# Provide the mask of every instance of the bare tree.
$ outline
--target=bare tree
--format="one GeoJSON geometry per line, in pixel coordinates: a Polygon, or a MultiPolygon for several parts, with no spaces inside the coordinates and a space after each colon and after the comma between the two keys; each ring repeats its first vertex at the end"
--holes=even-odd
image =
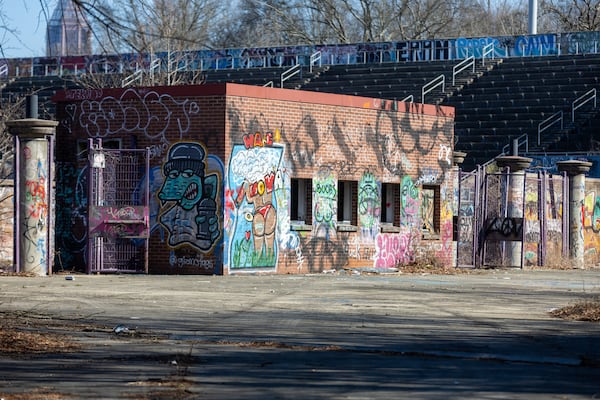
{"type": "Polygon", "coordinates": [[[101,47],[102,53],[119,53],[123,52],[146,53],[188,50],[212,47],[212,32],[217,29],[225,3],[218,0],[111,0],[73,0],[84,11],[94,27],[94,31],[101,47]]]}
{"type": "Polygon", "coordinates": [[[458,21],[447,34],[451,36],[468,36],[472,37],[487,36],[522,35],[527,33],[528,14],[527,1],[499,0],[493,2],[489,0],[472,0],[468,1],[463,1],[460,5],[458,21]]]}
{"type": "Polygon", "coordinates": [[[543,16],[545,25],[547,29],[557,32],[592,31],[600,30],[600,0],[546,0],[541,3],[541,9],[543,16]]]}

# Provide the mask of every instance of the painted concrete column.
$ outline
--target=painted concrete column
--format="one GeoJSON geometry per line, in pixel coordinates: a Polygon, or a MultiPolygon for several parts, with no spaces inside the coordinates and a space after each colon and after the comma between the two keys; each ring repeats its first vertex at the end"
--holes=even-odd
{"type": "Polygon", "coordinates": [[[458,225],[459,207],[460,185],[460,165],[463,163],[467,153],[458,151],[454,151],[452,160],[453,162],[453,194],[452,209],[453,231],[453,237],[452,246],[453,258],[452,265],[457,268],[458,264],[458,225]]]}
{"type": "Polygon", "coordinates": [[[556,163],[559,171],[568,173],[569,179],[569,237],[570,257],[575,268],[584,268],[584,231],[583,220],[584,216],[583,211],[585,195],[585,175],[590,169],[593,163],[589,162],[576,160],[569,160],[565,161],[560,161],[556,163]]]}
{"type": "MultiPolygon", "coordinates": [[[[519,156],[502,156],[496,158],[496,164],[510,174],[508,177],[507,198],[507,218],[519,218],[524,219],[524,211],[525,169],[530,166],[532,159],[519,156]]],[[[522,241],[512,241],[507,244],[508,255],[510,258],[512,266],[523,267],[522,241]]],[[[524,220],[522,225],[524,227],[524,220]]]]}
{"type": "Polygon", "coordinates": [[[17,272],[25,272],[40,275],[46,275],[51,272],[50,253],[51,249],[50,242],[52,173],[53,165],[51,156],[57,122],[37,119],[23,119],[6,122],[9,130],[15,137],[15,245],[14,260],[17,272]]]}

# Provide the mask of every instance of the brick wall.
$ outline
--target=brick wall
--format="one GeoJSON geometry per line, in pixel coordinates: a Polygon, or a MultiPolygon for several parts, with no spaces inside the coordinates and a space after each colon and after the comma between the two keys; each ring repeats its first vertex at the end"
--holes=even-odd
{"type": "MultiPolygon", "coordinates": [[[[431,253],[449,265],[452,260],[452,204],[454,192],[454,180],[452,171],[453,109],[420,104],[387,102],[377,99],[228,84],[198,86],[62,92],[54,98],[58,104],[57,160],[68,166],[70,179],[63,180],[75,200],[78,188],[85,186],[85,160],[77,159],[76,143],[92,138],[121,141],[121,147],[151,148],[153,198],[151,210],[150,273],[302,273],[344,268],[397,266],[431,253]],[[301,224],[290,220],[290,181],[298,178],[310,180],[309,224],[301,224]],[[439,232],[423,240],[420,189],[423,184],[439,187],[437,203],[439,232]],[[176,193],[176,180],[180,185],[183,174],[168,174],[174,168],[182,170],[188,167],[187,182],[196,178],[205,189],[216,185],[217,196],[205,192],[194,200],[192,191],[185,192],[193,206],[174,200],[161,201],[158,197],[176,193]],[[351,181],[351,207],[355,215],[348,226],[337,222],[337,183],[351,181]],[[388,205],[398,216],[389,227],[380,222],[382,182],[394,184],[393,204],[388,205]],[[215,199],[218,219],[216,224],[204,208],[215,199]]],[[[84,251],[68,239],[66,222],[56,228],[61,255],[72,250],[74,263],[81,264],[84,251]]],[[[73,202],[57,201],[57,207],[72,206],[73,202]]]]}

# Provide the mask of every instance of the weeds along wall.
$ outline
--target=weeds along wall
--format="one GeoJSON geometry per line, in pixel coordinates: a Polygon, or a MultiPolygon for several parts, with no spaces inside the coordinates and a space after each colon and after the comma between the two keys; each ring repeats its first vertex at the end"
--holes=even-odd
{"type": "Polygon", "coordinates": [[[101,138],[105,147],[128,149],[149,147],[151,156],[150,190],[151,198],[150,211],[151,227],[149,272],[180,274],[305,273],[356,267],[381,268],[400,267],[421,258],[434,258],[445,265],[452,265],[452,222],[456,171],[452,166],[454,108],[293,90],[229,84],[216,85],[63,91],[55,96],[59,121],[56,148],[56,246],[63,268],[82,269],[86,262],[86,152],[88,140],[101,138]]]}

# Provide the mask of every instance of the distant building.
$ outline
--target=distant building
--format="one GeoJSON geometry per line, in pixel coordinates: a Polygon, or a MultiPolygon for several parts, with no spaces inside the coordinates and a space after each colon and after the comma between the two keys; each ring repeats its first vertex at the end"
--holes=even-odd
{"type": "Polygon", "coordinates": [[[50,57],[65,56],[73,56],[91,54],[91,29],[81,9],[71,0],[59,0],[57,5],[47,26],[46,45],[46,56],[50,57]]]}

